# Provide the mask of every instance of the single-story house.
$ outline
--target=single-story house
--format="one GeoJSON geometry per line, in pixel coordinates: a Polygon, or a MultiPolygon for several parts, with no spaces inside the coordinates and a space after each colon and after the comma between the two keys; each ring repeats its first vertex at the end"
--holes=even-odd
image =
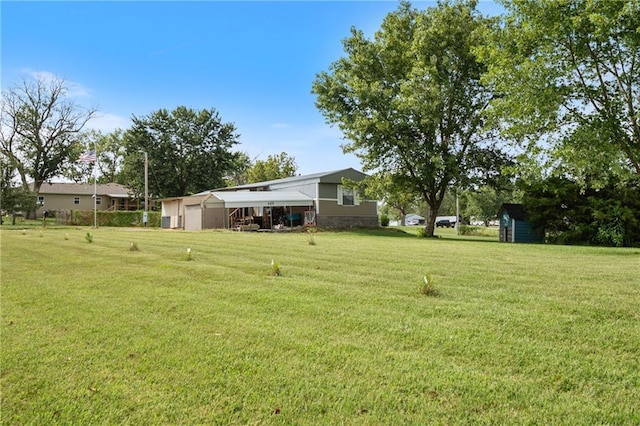
{"type": "Polygon", "coordinates": [[[417,214],[407,214],[405,217],[405,225],[409,226],[418,225],[424,225],[425,223],[425,218],[417,214]]]}
{"type": "Polygon", "coordinates": [[[504,203],[498,212],[500,224],[499,240],[502,242],[516,242],[535,243],[544,241],[544,236],[536,232],[532,229],[531,223],[527,221],[527,216],[523,205],[519,204],[514,204],[504,203]]]}
{"type": "Polygon", "coordinates": [[[287,228],[311,224],[326,227],[344,228],[353,226],[370,227],[378,226],[377,201],[362,199],[357,192],[342,185],[342,179],[361,181],[367,176],[361,172],[350,168],[341,170],[298,176],[275,180],[206,191],[190,196],[168,198],[162,200],[162,227],[166,228],[191,230],[212,229],[230,229],[249,230],[287,228]]]}
{"type": "MultiPolygon", "coordinates": [[[[96,196],[95,210],[110,210],[114,211],[123,210],[135,210],[140,208],[139,200],[133,198],[130,190],[124,186],[116,183],[101,184],[95,185],[88,183],[49,183],[45,182],[41,186],[37,196],[37,204],[36,217],[41,217],[45,211],[94,210],[94,189],[96,196]]],[[[33,189],[33,184],[30,185],[31,189],[33,189]]]]}

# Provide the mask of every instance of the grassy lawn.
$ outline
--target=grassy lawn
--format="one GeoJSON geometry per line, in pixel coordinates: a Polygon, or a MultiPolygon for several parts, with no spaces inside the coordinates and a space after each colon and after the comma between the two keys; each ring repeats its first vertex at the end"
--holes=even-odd
{"type": "Polygon", "coordinates": [[[312,246],[309,235],[116,229],[39,228],[1,230],[1,375],[3,424],[567,424],[640,424],[640,249],[501,244],[491,239],[456,238],[453,233],[438,230],[445,238],[423,239],[398,231],[318,233],[312,246]],[[428,297],[419,292],[425,274],[430,274],[440,296],[428,297]],[[278,263],[282,276],[271,276],[271,259],[278,263]],[[85,240],[88,230],[94,235],[92,244],[85,240]],[[140,250],[129,251],[133,242],[140,250]]]}

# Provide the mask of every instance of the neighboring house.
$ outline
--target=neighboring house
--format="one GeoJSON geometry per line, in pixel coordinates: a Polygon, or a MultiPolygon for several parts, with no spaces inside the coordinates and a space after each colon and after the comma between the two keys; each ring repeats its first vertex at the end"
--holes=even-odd
{"type": "Polygon", "coordinates": [[[405,225],[409,226],[420,225],[424,225],[425,223],[425,218],[417,214],[407,214],[405,217],[405,225]]]}
{"type": "Polygon", "coordinates": [[[363,227],[378,227],[377,201],[361,200],[356,192],[342,185],[342,178],[358,182],[366,178],[366,174],[351,168],[341,170],[293,177],[208,191],[190,196],[169,198],[162,200],[162,228],[181,228],[187,230],[214,229],[268,229],[313,224],[323,227],[345,228],[354,226],[363,227]]]}
{"type": "MultiPolygon", "coordinates": [[[[122,185],[114,183],[93,185],[88,183],[83,184],[77,183],[48,183],[46,182],[41,185],[40,190],[37,195],[37,204],[36,217],[41,217],[45,211],[94,210],[94,189],[96,194],[96,210],[135,210],[140,208],[139,201],[133,199],[130,190],[122,185]]],[[[33,189],[33,183],[29,186],[33,189]]]]}
{"type": "Polygon", "coordinates": [[[500,224],[499,240],[502,242],[518,242],[535,243],[544,241],[544,235],[534,232],[531,226],[531,223],[527,221],[526,212],[524,208],[521,204],[508,204],[504,203],[501,207],[498,213],[500,224]]]}

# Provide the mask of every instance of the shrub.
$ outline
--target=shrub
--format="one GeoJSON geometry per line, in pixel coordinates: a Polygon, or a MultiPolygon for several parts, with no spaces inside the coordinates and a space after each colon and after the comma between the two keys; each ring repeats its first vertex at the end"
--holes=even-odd
{"type": "Polygon", "coordinates": [[[382,227],[386,227],[389,226],[390,219],[389,218],[387,215],[384,214],[380,216],[380,224],[382,227]]]}
{"type": "MultiPolygon", "coordinates": [[[[96,211],[97,226],[122,227],[143,226],[142,217],[143,211],[96,211]]],[[[94,211],[90,210],[73,210],[67,216],[67,224],[78,226],[92,226],[94,222],[94,211]]],[[[148,212],[148,227],[160,227],[161,217],[161,212],[148,212]]]]}
{"type": "Polygon", "coordinates": [[[494,237],[498,237],[498,230],[494,228],[491,228],[480,226],[460,225],[458,231],[459,235],[470,236],[494,237]]]}

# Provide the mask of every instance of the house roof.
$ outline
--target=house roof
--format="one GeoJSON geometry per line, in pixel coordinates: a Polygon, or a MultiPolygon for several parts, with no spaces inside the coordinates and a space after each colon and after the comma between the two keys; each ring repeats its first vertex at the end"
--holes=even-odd
{"type": "Polygon", "coordinates": [[[507,212],[510,218],[518,220],[526,220],[526,211],[522,204],[517,204],[503,203],[498,212],[499,218],[505,210],[507,212]]]}
{"type": "MultiPolygon", "coordinates": [[[[49,183],[45,182],[40,186],[39,195],[55,194],[60,195],[94,195],[94,185],[89,183],[49,183]]],[[[110,183],[106,184],[99,184],[95,186],[95,191],[97,195],[105,195],[114,198],[127,198],[131,196],[131,191],[124,186],[116,183],[110,183]]],[[[33,183],[29,185],[32,190],[33,188],[33,183]]]]}
{"type": "MultiPolygon", "coordinates": [[[[290,187],[300,183],[341,183],[343,177],[354,180],[363,178],[368,175],[352,168],[297,176],[249,184],[204,191],[189,196],[165,198],[159,201],[169,201],[184,200],[185,205],[191,205],[198,204],[211,195],[224,202],[225,207],[230,207],[291,206],[308,206],[313,205],[313,199],[290,187]],[[226,194],[239,194],[237,195],[224,195],[226,194]]],[[[215,204],[215,200],[206,200],[207,205],[215,204]]]]}
{"type": "Polygon", "coordinates": [[[405,220],[410,220],[414,219],[419,220],[424,220],[425,218],[417,214],[408,214],[405,216],[405,220]]]}
{"type": "Polygon", "coordinates": [[[235,191],[245,189],[250,189],[269,188],[273,186],[277,186],[300,182],[309,181],[328,183],[341,183],[341,179],[347,175],[366,177],[365,174],[352,168],[346,168],[348,169],[343,169],[325,172],[321,172],[312,174],[302,175],[285,178],[242,185],[231,187],[217,189],[214,191],[235,191]]]}

